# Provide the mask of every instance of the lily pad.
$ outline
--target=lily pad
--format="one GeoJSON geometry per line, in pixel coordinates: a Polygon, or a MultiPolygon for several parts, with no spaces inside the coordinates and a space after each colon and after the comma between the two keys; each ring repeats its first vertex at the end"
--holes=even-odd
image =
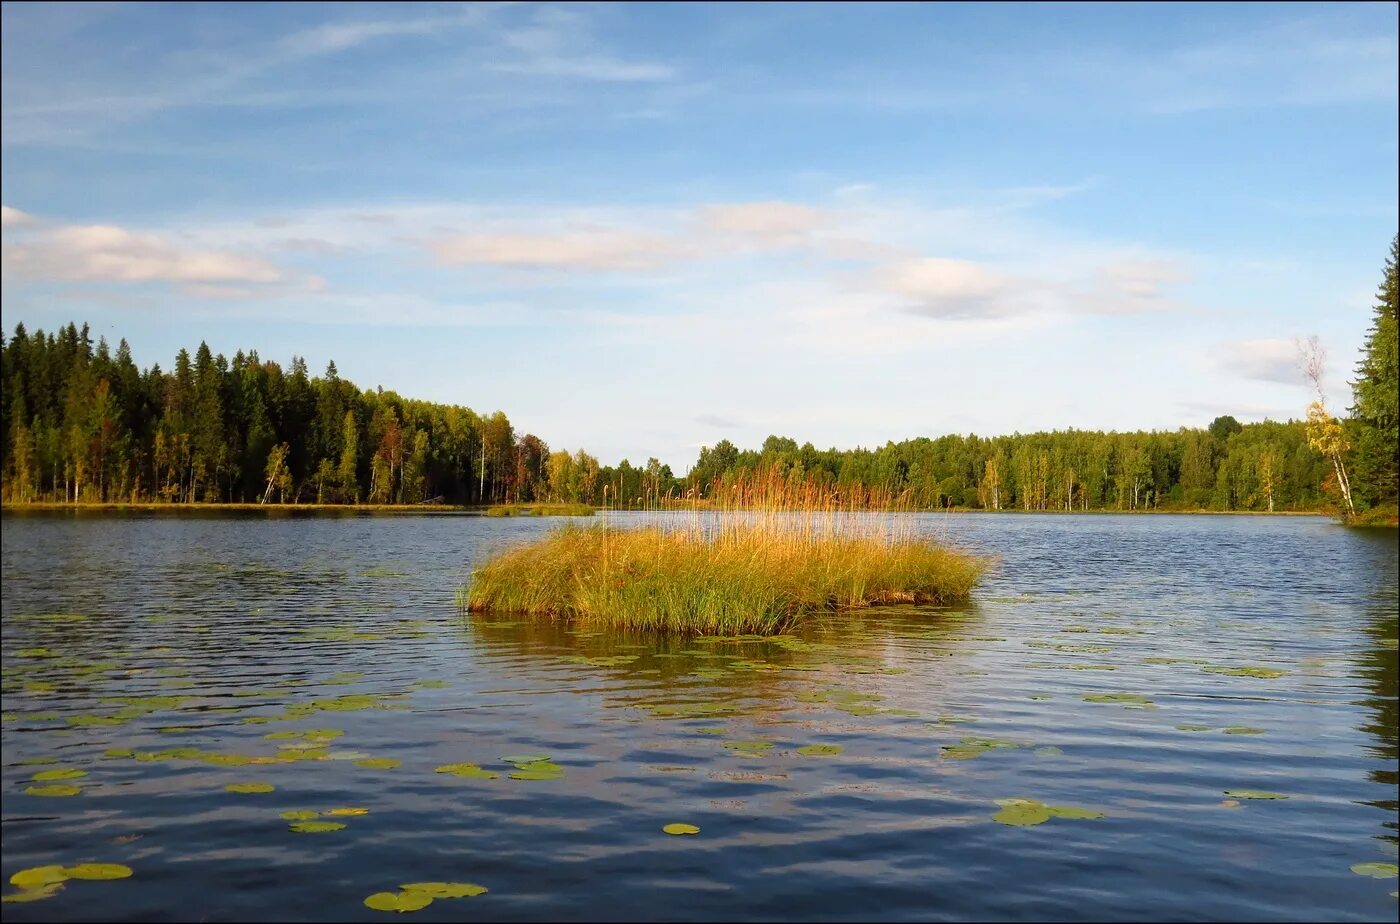
{"type": "Polygon", "coordinates": [[[355,761],[355,765],[363,768],[372,769],[393,769],[399,767],[402,763],[401,759],[391,758],[367,758],[355,761]]]}
{"type": "Polygon", "coordinates": [[[1354,864],[1349,868],[1356,874],[1378,879],[1395,878],[1400,875],[1400,867],[1393,863],[1372,862],[1354,864]]]}
{"type": "Polygon", "coordinates": [[[1175,726],[1175,729],[1183,731],[1194,732],[1209,731],[1211,727],[1207,725],[1189,724],[1179,724],[1175,726]]]}
{"type": "Polygon", "coordinates": [[[61,891],[64,887],[62,882],[53,882],[40,886],[26,889],[0,897],[0,902],[7,903],[25,903],[47,899],[61,891]]]}
{"type": "Polygon", "coordinates": [[[996,800],[1002,809],[991,817],[999,823],[1014,826],[1031,826],[1041,824],[1052,818],[1075,819],[1099,819],[1105,817],[1103,813],[1096,810],[1075,806],[1054,806],[1044,804],[1036,800],[1022,799],[996,800]]]}
{"type": "Polygon", "coordinates": [[[320,812],[309,810],[289,810],[279,813],[280,817],[286,820],[293,821],[303,821],[315,819],[319,816],[320,812]]]}
{"type": "Polygon", "coordinates": [[[10,883],[22,889],[33,889],[52,884],[62,882],[68,878],[61,865],[46,865],[21,870],[13,874],[9,879],[10,883]]]}
{"type": "Polygon", "coordinates": [[[1265,734],[1264,730],[1245,726],[1231,726],[1222,729],[1223,733],[1234,735],[1252,735],[1265,734]]]}
{"type": "Polygon", "coordinates": [[[730,742],[725,742],[723,746],[727,749],[733,750],[745,753],[759,753],[770,749],[774,747],[773,742],[761,741],[732,741],[730,742]]]}
{"type": "Polygon", "coordinates": [[[833,756],[838,755],[844,752],[844,747],[839,745],[814,744],[797,748],[797,753],[806,756],[833,756]]]}
{"type": "Polygon", "coordinates": [[[231,792],[245,794],[257,794],[273,792],[276,788],[272,784],[256,782],[240,783],[229,784],[225,786],[226,790],[231,792]]]}
{"type": "Polygon", "coordinates": [[[500,758],[503,762],[518,766],[526,764],[533,764],[550,760],[549,755],[509,755],[500,758]]]}
{"type": "Polygon", "coordinates": [[[80,787],[71,785],[59,784],[26,787],[25,792],[30,795],[46,797],[63,797],[79,795],[82,791],[80,787]]]}
{"type": "Polygon", "coordinates": [[[1225,790],[1224,794],[1232,798],[1239,799],[1264,800],[1281,800],[1289,798],[1287,795],[1269,791],[1255,790],[1225,790]]]}
{"type": "Polygon", "coordinates": [[[1093,703],[1111,703],[1142,706],[1153,705],[1153,701],[1148,697],[1131,693],[1101,693],[1099,694],[1089,694],[1082,697],[1083,701],[1093,703]]]}
{"type": "Polygon", "coordinates": [[[340,830],[346,827],[345,823],[318,821],[301,821],[290,825],[289,829],[294,832],[301,833],[325,833],[340,830]]]}
{"type": "Polygon", "coordinates": [[[82,778],[88,775],[86,771],[70,768],[41,771],[35,774],[32,779],[36,781],[50,781],[74,779],[82,778]]]}
{"type": "Polygon", "coordinates": [[[329,816],[361,816],[369,814],[370,809],[362,807],[338,807],[327,810],[322,814],[329,816]]]}
{"type": "Polygon", "coordinates": [[[1001,824],[1013,826],[1030,826],[1042,824],[1050,819],[1051,815],[1048,807],[1041,803],[1030,800],[1016,800],[998,800],[998,804],[1002,805],[1002,809],[992,816],[993,820],[1001,824]]]}
{"type": "Polygon", "coordinates": [[[87,863],[62,868],[63,874],[70,879],[98,881],[113,880],[128,878],[133,875],[133,870],[129,867],[121,864],[107,863],[87,863]]]}
{"type": "Polygon", "coordinates": [[[672,823],[664,826],[662,830],[669,835],[694,835],[700,833],[700,828],[691,824],[683,823],[672,823]]]}
{"type": "Polygon", "coordinates": [[[368,896],[362,903],[373,910],[402,913],[420,910],[429,906],[433,900],[433,896],[420,892],[403,892],[399,893],[379,892],[368,896]]]}
{"type": "Polygon", "coordinates": [[[471,883],[453,882],[419,882],[403,884],[400,888],[406,892],[413,892],[428,895],[434,898],[455,898],[474,897],[486,893],[490,890],[483,886],[471,883]]]}
{"type": "Polygon", "coordinates": [[[1258,678],[1271,679],[1286,676],[1289,672],[1271,668],[1251,666],[1239,667],[1233,667],[1217,665],[1202,666],[1203,671],[1233,676],[1246,676],[1258,678]]]}

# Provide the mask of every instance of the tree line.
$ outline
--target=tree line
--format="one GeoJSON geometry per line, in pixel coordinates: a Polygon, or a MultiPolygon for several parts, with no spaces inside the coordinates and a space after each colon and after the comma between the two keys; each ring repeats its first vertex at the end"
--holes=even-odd
{"type": "Polygon", "coordinates": [[[1194,509],[1280,511],[1333,507],[1358,511],[1395,505],[1397,463],[1396,246],[1393,242],[1354,388],[1355,403],[1347,420],[1333,418],[1318,398],[1305,421],[1242,423],[1226,415],[1204,428],[1125,432],[1071,430],[990,437],[952,435],[891,442],[877,449],[823,450],[775,434],[755,450],[741,450],[727,439],[705,448],[683,478],[653,457],[640,467],[626,460],[608,467],[586,452],[554,451],[536,434],[518,434],[505,413],[479,414],[466,407],[413,400],[382,389],[363,390],[339,376],[333,361],[322,376],[312,376],[298,356],[287,367],[241,350],[230,360],[201,343],[194,354],[181,349],[171,370],[137,368],[125,339],[112,351],[104,338],[93,343],[87,324],[29,333],[21,322],[0,346],[0,494],[6,502],[87,502],[412,504],[435,500],[459,504],[548,501],[651,508],[672,501],[700,500],[759,469],[838,489],[858,487],[905,497],[918,507],[1065,511],[1194,509]]]}

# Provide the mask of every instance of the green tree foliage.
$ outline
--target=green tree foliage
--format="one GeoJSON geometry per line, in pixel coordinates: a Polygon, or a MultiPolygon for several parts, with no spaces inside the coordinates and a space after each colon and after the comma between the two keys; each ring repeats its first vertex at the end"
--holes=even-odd
{"type": "MultiPolygon", "coordinates": [[[[340,377],[333,363],[317,378],[298,357],[286,369],[251,352],[235,354],[231,362],[202,344],[193,357],[182,349],[170,370],[136,368],[124,340],[113,355],[102,341],[93,346],[86,329],[71,324],[50,334],[17,326],[9,343],[0,343],[0,470],[5,500],[320,503],[414,502],[440,498],[453,503],[552,501],[649,508],[676,497],[703,498],[742,473],[773,465],[792,479],[814,478],[832,486],[886,489],[930,510],[954,506],[1008,510],[1315,509],[1327,502],[1323,486],[1333,466],[1309,445],[1304,422],[1242,424],[1220,417],[1207,429],[1120,433],[1069,430],[994,437],[952,435],[892,442],[874,449],[824,450],[776,435],[745,451],[726,439],[704,450],[684,479],[656,459],[607,467],[585,451],[553,450],[535,434],[519,434],[506,414],[405,399],[390,390],[362,390],[340,377]]],[[[1391,383],[1394,379],[1394,292],[1392,259],[1389,322],[1391,383]]],[[[1394,458],[1394,402],[1386,419],[1394,458]]],[[[1372,408],[1378,399],[1359,397],[1359,407],[1372,408]]]]}
{"type": "Polygon", "coordinates": [[[1352,428],[1354,432],[1353,488],[1359,504],[1366,508],[1395,504],[1397,497],[1397,457],[1400,453],[1400,435],[1396,432],[1400,417],[1396,406],[1400,401],[1400,373],[1397,364],[1397,264],[1400,260],[1400,235],[1393,241],[1374,309],[1374,315],[1357,369],[1357,379],[1353,384],[1352,428]]]}

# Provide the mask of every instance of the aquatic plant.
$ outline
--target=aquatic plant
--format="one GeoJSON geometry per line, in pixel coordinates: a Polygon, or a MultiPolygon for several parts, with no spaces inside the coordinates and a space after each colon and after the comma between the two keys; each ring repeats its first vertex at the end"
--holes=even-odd
{"type": "Polygon", "coordinates": [[[771,473],[731,486],[714,513],[677,519],[668,517],[630,529],[566,525],[542,539],[498,553],[473,573],[471,583],[459,591],[458,604],[471,611],[497,610],[528,613],[612,628],[718,635],[779,633],[808,612],[898,603],[939,604],[965,599],[990,562],[915,534],[911,520],[869,512],[899,507],[899,501],[861,488],[845,496],[804,481],[793,485],[771,473]]]}
{"type": "Polygon", "coordinates": [[[485,512],[488,517],[539,516],[594,516],[595,510],[591,505],[568,503],[541,503],[537,504],[508,504],[491,506],[485,512]]]}

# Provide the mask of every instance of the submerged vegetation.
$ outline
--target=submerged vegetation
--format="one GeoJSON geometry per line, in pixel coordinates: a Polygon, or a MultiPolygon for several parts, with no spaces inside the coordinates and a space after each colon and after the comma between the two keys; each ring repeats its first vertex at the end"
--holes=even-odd
{"type": "Polygon", "coordinates": [[[486,515],[491,517],[540,516],[593,516],[595,511],[592,506],[585,504],[543,504],[494,505],[486,510],[486,515]]]}
{"type": "Polygon", "coordinates": [[[732,483],[721,499],[717,515],[658,521],[632,529],[610,529],[606,522],[587,528],[566,525],[541,540],[504,551],[477,570],[458,600],[469,611],[496,610],[536,614],[609,628],[717,635],[778,633],[809,612],[897,603],[934,604],[966,599],[989,562],[914,535],[907,522],[869,515],[871,510],[899,508],[901,500],[872,491],[830,492],[813,480],[793,482],[773,470],[732,483]]]}

